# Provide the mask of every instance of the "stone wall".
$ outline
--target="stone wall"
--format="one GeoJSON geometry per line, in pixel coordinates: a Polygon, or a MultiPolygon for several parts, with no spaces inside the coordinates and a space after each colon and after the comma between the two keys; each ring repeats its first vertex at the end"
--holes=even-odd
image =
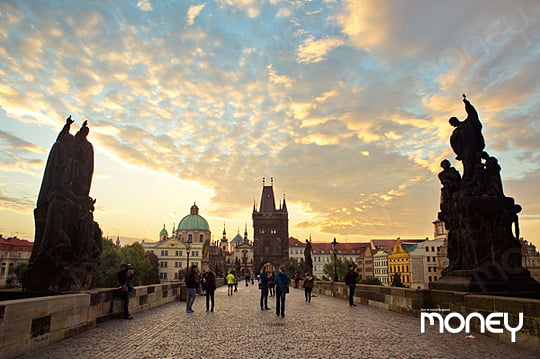
{"type": "MultiPolygon", "coordinates": [[[[540,300],[509,297],[481,295],[459,292],[442,291],[423,289],[417,289],[389,287],[370,285],[357,285],[355,293],[355,303],[367,305],[408,315],[419,317],[422,311],[435,310],[442,315],[452,312],[458,312],[465,316],[470,313],[477,312],[485,317],[494,312],[503,312],[509,313],[509,322],[514,328],[517,324],[518,313],[523,313],[523,327],[517,333],[516,342],[512,343],[509,332],[505,330],[502,334],[483,333],[501,341],[522,346],[533,350],[540,351],[540,300]]],[[[348,299],[348,287],[343,283],[316,281],[313,293],[348,299]]],[[[479,333],[478,322],[473,321],[472,330],[479,333]]],[[[417,335],[421,335],[420,330],[420,321],[419,319],[417,335]]]]}
{"type": "MultiPolygon", "coordinates": [[[[122,318],[122,301],[119,289],[105,289],[101,288],[77,293],[51,296],[0,301],[0,359],[13,358],[28,353],[95,327],[97,323],[111,319],[122,318]]],[[[181,293],[186,291],[184,284],[177,283],[173,284],[160,284],[136,287],[131,294],[130,303],[130,312],[135,313],[162,305],[179,299],[181,293]]]]}
{"type": "MultiPolygon", "coordinates": [[[[112,319],[120,319],[122,315],[122,301],[119,289],[99,288],[78,293],[7,300],[0,300],[0,359],[10,359],[36,350],[95,327],[98,323],[112,319]]],[[[159,284],[135,287],[131,294],[129,307],[132,314],[163,305],[176,300],[186,301],[187,292],[184,282],[169,284],[159,284]]],[[[216,278],[217,287],[223,286],[224,278],[216,278]]],[[[12,293],[12,297],[25,296],[26,292],[12,293]]],[[[10,297],[6,291],[1,297],[10,297]]]]}

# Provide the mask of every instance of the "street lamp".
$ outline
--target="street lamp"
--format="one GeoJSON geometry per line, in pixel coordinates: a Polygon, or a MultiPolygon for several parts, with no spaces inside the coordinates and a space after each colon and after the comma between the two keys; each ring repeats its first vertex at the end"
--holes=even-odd
{"type": "Polygon", "coordinates": [[[334,257],[334,282],[338,282],[337,267],[337,253],[338,241],[337,243],[335,236],[334,239],[332,243],[331,244],[334,257]]]}
{"type": "Polygon", "coordinates": [[[186,244],[187,260],[187,264],[186,271],[189,271],[189,259],[191,247],[192,242],[192,238],[189,236],[187,242],[184,244],[186,244]]]}

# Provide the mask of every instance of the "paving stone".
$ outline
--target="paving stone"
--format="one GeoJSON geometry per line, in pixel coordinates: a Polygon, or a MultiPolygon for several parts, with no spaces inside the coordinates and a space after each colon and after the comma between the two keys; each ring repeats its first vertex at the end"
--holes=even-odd
{"type": "Polygon", "coordinates": [[[475,339],[465,339],[466,334],[438,333],[437,328],[428,326],[425,334],[420,334],[420,319],[368,306],[349,307],[346,300],[323,296],[313,297],[311,303],[306,303],[303,290],[291,288],[291,293],[287,295],[285,319],[275,315],[275,298],[269,298],[269,305],[273,310],[261,311],[259,305],[259,291],[256,286],[241,287],[231,296],[226,295],[227,287],[218,288],[215,295],[216,304],[214,313],[205,311],[205,298],[198,295],[193,307],[196,313],[185,313],[185,302],[173,302],[157,308],[134,314],[134,320],[114,320],[101,323],[95,328],[20,358],[26,359],[152,359],[207,358],[262,358],[266,359],[301,358],[348,358],[460,359],[469,358],[540,359],[540,353],[524,349],[514,344],[500,342],[492,338],[474,333],[475,339]]]}

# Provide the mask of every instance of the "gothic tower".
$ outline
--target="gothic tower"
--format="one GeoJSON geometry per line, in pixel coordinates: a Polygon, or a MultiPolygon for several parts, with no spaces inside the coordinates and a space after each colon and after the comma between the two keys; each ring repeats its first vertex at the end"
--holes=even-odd
{"type": "Polygon", "coordinates": [[[252,216],[254,232],[254,268],[257,274],[260,272],[262,265],[270,262],[277,270],[277,266],[283,264],[283,260],[288,257],[288,240],[289,236],[288,229],[288,215],[285,198],[279,208],[276,210],[273,186],[273,178],[271,178],[271,185],[266,187],[264,177],[263,180],[263,187],[259,210],[257,211],[255,203],[254,206],[252,216]]]}

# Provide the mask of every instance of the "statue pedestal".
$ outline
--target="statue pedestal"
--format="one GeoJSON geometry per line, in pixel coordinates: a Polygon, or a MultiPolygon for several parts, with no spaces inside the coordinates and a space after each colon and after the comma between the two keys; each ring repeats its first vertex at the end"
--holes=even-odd
{"type": "Polygon", "coordinates": [[[429,283],[429,289],[474,293],[479,294],[515,297],[540,299],[540,283],[532,278],[529,271],[523,268],[509,272],[500,267],[494,266],[488,266],[475,269],[467,270],[455,270],[443,272],[443,277],[438,281],[429,283]]]}

